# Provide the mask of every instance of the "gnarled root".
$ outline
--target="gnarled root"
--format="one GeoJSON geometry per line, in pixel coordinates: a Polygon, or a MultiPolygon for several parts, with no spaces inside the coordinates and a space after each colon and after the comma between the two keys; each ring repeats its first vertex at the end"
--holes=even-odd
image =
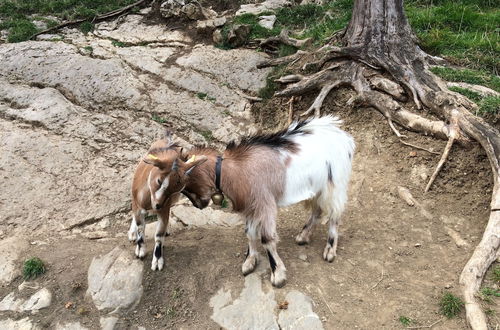
{"type": "Polygon", "coordinates": [[[441,158],[427,185],[424,192],[428,192],[431,186],[445,162],[453,144],[455,140],[459,135],[458,116],[458,111],[452,111],[452,117],[450,120],[449,138],[444,150],[441,158]]]}
{"type": "Polygon", "coordinates": [[[303,39],[296,39],[290,37],[290,32],[284,28],[278,36],[274,37],[270,37],[260,42],[260,47],[268,52],[275,53],[277,49],[276,45],[281,43],[295,47],[300,48],[311,44],[312,40],[311,38],[303,39]]]}

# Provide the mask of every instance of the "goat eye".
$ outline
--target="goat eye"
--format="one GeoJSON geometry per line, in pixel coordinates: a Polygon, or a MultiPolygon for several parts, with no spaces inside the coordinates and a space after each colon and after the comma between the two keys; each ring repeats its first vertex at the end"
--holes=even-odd
{"type": "Polygon", "coordinates": [[[157,182],[161,187],[162,181],[161,179],[157,179],[157,182]]]}

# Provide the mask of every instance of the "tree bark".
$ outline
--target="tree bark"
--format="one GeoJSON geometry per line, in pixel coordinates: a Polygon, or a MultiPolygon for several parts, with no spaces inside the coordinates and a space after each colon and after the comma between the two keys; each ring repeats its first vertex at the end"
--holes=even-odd
{"type": "MultiPolygon", "coordinates": [[[[408,129],[432,134],[449,140],[440,165],[444,162],[453,141],[466,141],[471,138],[479,142],[486,152],[492,168],[494,187],[492,196],[490,217],[482,239],[464,269],[460,277],[460,282],[465,301],[467,320],[473,329],[487,330],[486,318],[475,297],[485,273],[499,252],[500,240],[500,133],[481,119],[471,114],[469,110],[475,105],[464,97],[448,90],[445,83],[428,70],[428,61],[435,61],[434,57],[427,54],[418,47],[417,40],[405,16],[402,0],[355,0],[352,18],[343,37],[345,47],[330,46],[319,61],[311,63],[310,67],[317,67],[318,71],[310,76],[294,75],[283,77],[278,81],[292,84],[275,95],[280,96],[298,95],[318,89],[319,95],[305,114],[313,112],[318,115],[323,101],[331,90],[340,86],[351,86],[358,95],[348,102],[374,107],[387,118],[389,124],[398,137],[402,136],[393,125],[393,121],[408,129]],[[401,84],[418,109],[425,107],[444,121],[430,120],[407,110],[398,101],[404,101],[398,88],[386,83],[368,82],[367,71],[375,69],[377,74],[388,73],[396,83],[401,84]],[[343,64],[336,63],[324,69],[327,63],[341,60],[343,64]]],[[[435,174],[439,171],[440,166],[436,169],[435,174]]],[[[431,181],[426,189],[431,187],[431,181]]]]}

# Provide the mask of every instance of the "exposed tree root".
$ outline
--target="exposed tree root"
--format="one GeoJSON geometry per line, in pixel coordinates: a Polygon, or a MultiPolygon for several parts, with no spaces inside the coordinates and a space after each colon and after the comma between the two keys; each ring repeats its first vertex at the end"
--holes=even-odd
{"type": "Polygon", "coordinates": [[[444,150],[441,158],[427,185],[424,192],[428,192],[431,186],[445,162],[447,158],[455,139],[459,135],[458,118],[458,112],[453,110],[452,117],[450,123],[449,138],[444,150]]]}
{"type": "Polygon", "coordinates": [[[262,62],[257,65],[257,68],[263,68],[275,66],[283,64],[287,64],[301,58],[310,53],[300,50],[297,51],[297,52],[291,55],[282,57],[275,58],[262,62]]]}
{"type": "Polygon", "coordinates": [[[292,46],[297,48],[301,48],[307,46],[311,44],[312,40],[311,38],[304,39],[300,39],[290,38],[290,30],[283,29],[279,35],[275,37],[270,37],[260,42],[260,47],[265,50],[271,49],[271,52],[275,52],[277,48],[276,44],[277,45],[281,43],[292,46]]]}
{"type": "Polygon", "coordinates": [[[333,88],[350,85],[357,93],[348,103],[375,108],[386,117],[391,128],[399,138],[403,135],[395,128],[393,121],[408,130],[435,136],[448,141],[438,165],[426,187],[426,192],[430,188],[445,161],[454,142],[468,144],[470,137],[478,141],[485,150],[491,163],[494,175],[494,190],[492,198],[490,219],[482,240],[461,274],[460,281],[466,304],[467,320],[473,329],[487,329],[486,318],[475,298],[483,277],[490,264],[496,259],[500,243],[500,196],[498,179],[500,175],[500,133],[468,111],[475,105],[462,96],[448,91],[444,83],[428,71],[423,57],[402,63],[384,55],[377,57],[371,53],[362,59],[362,51],[347,47],[342,49],[335,47],[326,53],[320,61],[312,63],[308,68],[315,67],[320,71],[309,76],[289,75],[276,80],[289,85],[275,96],[288,96],[299,95],[316,90],[320,91],[310,108],[303,115],[313,113],[317,116],[326,97],[333,88]],[[432,120],[405,109],[398,101],[403,102],[409,94],[417,108],[425,107],[433,112],[439,117],[449,120],[449,125],[441,120],[432,120]],[[373,73],[373,68],[381,68],[392,75],[396,83],[373,73]],[[342,65],[335,63],[326,69],[321,69],[327,62],[343,60],[342,65]],[[366,68],[368,62],[372,64],[366,68]],[[399,84],[405,87],[404,91],[399,84]]]}
{"type": "Polygon", "coordinates": [[[400,139],[400,142],[405,145],[408,146],[421,150],[426,151],[433,154],[439,155],[439,153],[426,148],[409,143],[404,141],[405,140],[400,139]]]}

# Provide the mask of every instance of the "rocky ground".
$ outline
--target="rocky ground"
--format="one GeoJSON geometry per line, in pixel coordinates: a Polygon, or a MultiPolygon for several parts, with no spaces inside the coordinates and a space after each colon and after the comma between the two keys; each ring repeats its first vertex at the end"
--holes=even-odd
{"type": "MultiPolygon", "coordinates": [[[[310,246],[296,246],[293,239],[308,216],[300,205],[284,209],[279,214],[280,253],[288,269],[289,283],[282,289],[271,288],[265,257],[255,273],[243,278],[240,269],[247,243],[239,217],[224,209],[197,210],[184,199],[174,208],[166,250],[166,269],[158,273],[150,270],[151,253],[142,261],[136,259],[125,235],[130,218],[130,185],[135,165],[154,139],[161,135],[165,126],[174,128],[178,142],[186,147],[204,142],[219,147],[231,140],[257,131],[260,126],[279,127],[287,107],[284,100],[275,100],[260,106],[251,103],[245,95],[253,95],[264,86],[269,69],[255,69],[267,55],[248,49],[221,50],[191,34],[161,24],[147,25],[141,13],[98,24],[94,32],[86,35],[69,28],[60,34],[40,36],[39,41],[0,45],[0,214],[0,329],[165,329],[346,329],[401,328],[400,315],[416,320],[414,326],[424,326],[440,320],[434,329],[460,329],[466,326],[463,316],[452,320],[442,319],[437,303],[444,291],[458,293],[458,275],[480,238],[487,219],[491,177],[486,157],[478,146],[466,151],[458,148],[439,176],[432,191],[424,196],[421,192],[439,156],[401,145],[377,113],[368,110],[354,112],[341,106],[347,97],[340,92],[332,93],[324,111],[336,113],[346,120],[345,128],[353,134],[358,144],[348,206],[342,226],[338,257],[332,265],[321,259],[327,228],[318,226],[310,246]],[[47,272],[33,281],[22,281],[21,272],[23,260],[36,255],[46,262],[47,272]],[[419,203],[411,208],[398,197],[398,186],[409,188],[419,203]],[[255,124],[253,114],[258,113],[263,122],[255,124]]],[[[415,142],[439,150],[445,143],[414,135],[415,142]]],[[[155,224],[152,218],[146,230],[150,249],[155,224]]],[[[308,108],[311,98],[306,96],[296,106],[297,111],[308,108]]],[[[499,324],[495,316],[491,316],[492,327],[499,324]]]]}

